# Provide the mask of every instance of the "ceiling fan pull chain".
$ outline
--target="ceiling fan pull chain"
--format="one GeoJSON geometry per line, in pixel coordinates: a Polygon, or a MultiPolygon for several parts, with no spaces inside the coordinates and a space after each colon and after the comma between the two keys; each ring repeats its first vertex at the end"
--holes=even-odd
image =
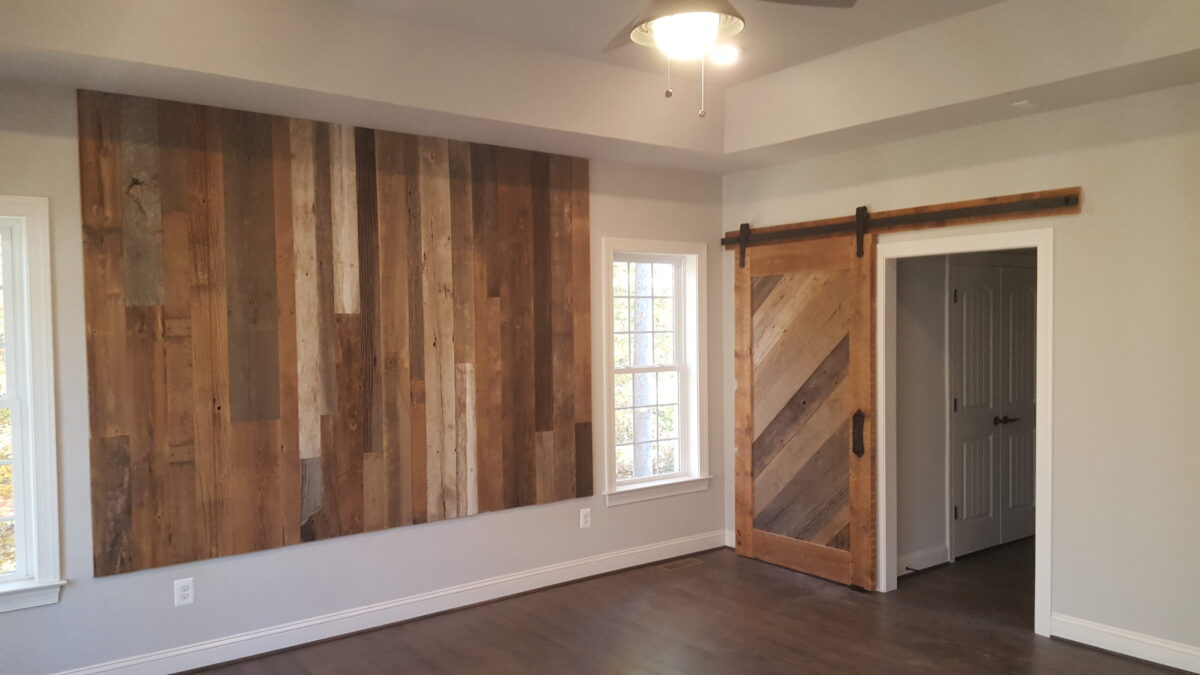
{"type": "Polygon", "coordinates": [[[705,57],[702,57],[700,61],[701,65],[701,96],[700,109],[698,113],[700,118],[704,118],[708,115],[705,106],[705,57]]]}
{"type": "Polygon", "coordinates": [[[671,70],[671,61],[670,57],[667,57],[667,86],[665,92],[665,98],[671,98],[673,95],[673,91],[670,84],[671,70]]]}

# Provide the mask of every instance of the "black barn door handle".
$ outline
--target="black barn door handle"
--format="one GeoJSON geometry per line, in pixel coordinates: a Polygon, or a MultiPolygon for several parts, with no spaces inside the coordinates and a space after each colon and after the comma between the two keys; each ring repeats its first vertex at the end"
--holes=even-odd
{"type": "Polygon", "coordinates": [[[996,426],[1003,424],[1005,425],[1016,422],[1020,420],[1020,418],[1011,418],[1007,416],[999,417],[994,416],[993,421],[993,425],[996,426]]]}
{"type": "Polygon", "coordinates": [[[865,454],[863,431],[865,419],[865,413],[860,409],[855,412],[853,416],[853,433],[852,450],[855,455],[860,458],[865,454]]]}

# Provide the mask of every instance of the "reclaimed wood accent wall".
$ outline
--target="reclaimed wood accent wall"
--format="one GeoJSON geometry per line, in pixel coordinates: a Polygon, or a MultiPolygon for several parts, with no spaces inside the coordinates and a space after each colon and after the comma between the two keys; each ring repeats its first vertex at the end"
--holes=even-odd
{"type": "Polygon", "coordinates": [[[106,575],[592,494],[591,449],[588,162],[583,159],[149,99],[79,92],[95,574],[106,575]]]}

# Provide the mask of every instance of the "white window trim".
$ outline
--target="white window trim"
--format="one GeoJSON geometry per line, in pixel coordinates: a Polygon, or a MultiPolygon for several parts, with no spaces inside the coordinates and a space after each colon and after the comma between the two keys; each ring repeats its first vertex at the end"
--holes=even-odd
{"type": "Polygon", "coordinates": [[[710,488],[707,430],[704,423],[707,419],[707,245],[702,242],[665,241],[606,237],[602,239],[597,264],[600,281],[595,285],[594,306],[600,308],[600,320],[593,333],[603,347],[602,368],[598,391],[601,444],[603,448],[606,504],[612,506],[702,491],[710,488]],[[688,399],[684,433],[681,438],[681,453],[687,453],[686,474],[629,483],[618,484],[614,451],[613,368],[612,263],[618,254],[672,255],[682,257],[683,267],[682,279],[686,289],[683,295],[684,311],[677,321],[696,326],[696,331],[684,331],[685,370],[695,379],[694,386],[686,382],[680,394],[688,399]]]}
{"type": "Polygon", "coordinates": [[[25,326],[20,337],[26,347],[26,370],[30,377],[25,384],[27,405],[23,413],[26,456],[22,458],[29,476],[22,485],[29,493],[22,500],[30,513],[25,521],[33,525],[24,540],[27,566],[21,579],[0,583],[0,612],[58,602],[60,587],[65,584],[60,575],[57,459],[54,384],[51,265],[49,201],[41,197],[0,196],[0,216],[22,220],[14,232],[13,260],[16,267],[23,270],[24,287],[15,302],[24,307],[25,326]]]}

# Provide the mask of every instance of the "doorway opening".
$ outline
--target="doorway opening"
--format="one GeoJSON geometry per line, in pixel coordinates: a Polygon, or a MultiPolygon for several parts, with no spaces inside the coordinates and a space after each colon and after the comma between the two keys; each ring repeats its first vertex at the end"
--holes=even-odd
{"type": "Polygon", "coordinates": [[[1052,230],[999,232],[914,232],[880,238],[877,277],[879,448],[879,590],[895,590],[899,577],[975,554],[972,559],[1001,557],[1033,568],[1033,626],[1043,636],[1049,633],[1050,475],[1050,352],[1052,257],[1052,230]]]}

